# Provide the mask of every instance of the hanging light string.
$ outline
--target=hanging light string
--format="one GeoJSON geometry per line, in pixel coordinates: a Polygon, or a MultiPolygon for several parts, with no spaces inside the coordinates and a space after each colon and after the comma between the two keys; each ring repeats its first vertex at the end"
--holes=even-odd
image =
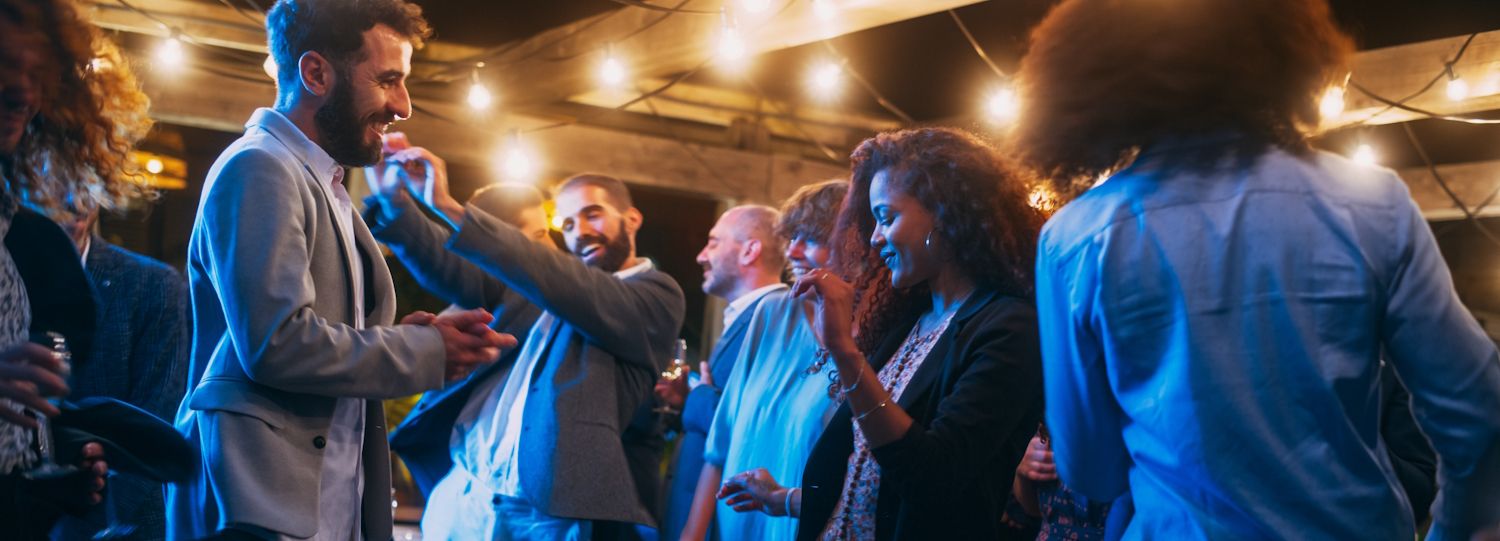
{"type": "Polygon", "coordinates": [[[1452,59],[1444,62],[1443,68],[1418,90],[1392,102],[1374,94],[1361,86],[1356,86],[1355,88],[1375,100],[1387,104],[1384,108],[1350,125],[1362,125],[1367,124],[1376,118],[1396,108],[1404,106],[1411,100],[1423,95],[1451,73],[1454,65],[1461,60],[1470,45],[1477,36],[1478,32],[1470,34],[1461,45],[1452,59]]]}
{"type": "Polygon", "coordinates": [[[1424,147],[1416,136],[1409,123],[1401,123],[1408,140],[1416,150],[1423,161],[1429,173],[1452,202],[1478,231],[1491,242],[1500,248],[1500,238],[1491,232],[1473,211],[1466,206],[1443,178],[1424,147]]]}
{"type": "Polygon", "coordinates": [[[679,13],[705,15],[718,15],[720,10],[709,10],[687,9],[681,7],[688,2],[683,2],[671,7],[651,4],[641,0],[608,0],[614,3],[626,6],[635,7],[655,11],[665,12],[671,14],[679,13]]]}
{"type": "Polygon", "coordinates": [[[1007,80],[1008,76],[995,64],[963,22],[957,12],[953,9],[949,9],[947,12],[975,52],[991,70],[994,74],[1002,80],[1007,80]]]}
{"type": "Polygon", "coordinates": [[[916,124],[915,119],[902,110],[880,92],[861,74],[850,65],[849,60],[832,44],[832,40],[824,40],[820,42],[828,52],[838,58],[844,72],[846,73],[872,96],[880,106],[897,117],[905,124],[916,124]]]}

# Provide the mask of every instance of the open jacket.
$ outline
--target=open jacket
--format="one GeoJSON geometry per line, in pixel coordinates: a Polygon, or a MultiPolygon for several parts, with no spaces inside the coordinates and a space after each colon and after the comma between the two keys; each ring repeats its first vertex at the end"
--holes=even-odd
{"type": "MultiPolygon", "coordinates": [[[[1042,415],[1041,359],[1035,313],[1030,301],[977,290],[961,307],[944,333],[940,336],[897,402],[915,421],[902,438],[870,451],[881,472],[876,511],[876,538],[880,540],[942,539],[947,540],[1002,539],[1001,517],[1015,470],[1042,415]]],[[[834,416],[814,448],[804,471],[799,540],[815,540],[826,526],[839,500],[854,442],[851,412],[847,402],[834,416]]],[[[895,355],[917,320],[911,316],[893,329],[871,359],[877,372],[895,355]]]]}

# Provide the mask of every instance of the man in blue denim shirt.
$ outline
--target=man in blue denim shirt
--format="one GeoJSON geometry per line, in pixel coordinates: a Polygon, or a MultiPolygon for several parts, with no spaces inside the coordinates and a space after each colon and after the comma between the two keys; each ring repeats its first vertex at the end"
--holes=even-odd
{"type": "Polygon", "coordinates": [[[1048,412],[1056,463],[1065,483],[1094,500],[1109,500],[1129,492],[1136,509],[1122,535],[1129,539],[1413,539],[1416,526],[1381,437],[1381,352],[1385,353],[1410,391],[1416,416],[1439,456],[1439,492],[1430,539],[1462,539],[1500,523],[1500,355],[1460,302],[1428,226],[1395,173],[1309,149],[1302,134],[1317,121],[1317,96],[1325,85],[1342,80],[1351,43],[1332,23],[1325,1],[1185,2],[1164,11],[1147,0],[1062,4],[1039,26],[1021,73],[1023,101],[1031,107],[1016,134],[1022,157],[1055,178],[1088,178],[1127,160],[1134,163],[1072,201],[1052,218],[1042,235],[1037,275],[1048,412]]]}

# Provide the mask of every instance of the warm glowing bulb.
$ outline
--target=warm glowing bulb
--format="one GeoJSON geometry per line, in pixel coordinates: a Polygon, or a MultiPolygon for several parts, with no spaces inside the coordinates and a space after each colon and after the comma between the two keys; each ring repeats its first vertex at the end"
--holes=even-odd
{"type": "Polygon", "coordinates": [[[164,169],[164,164],[160,159],[152,158],[146,162],[145,167],[148,172],[152,174],[160,174],[164,169]]]}
{"type": "Polygon", "coordinates": [[[1345,107],[1345,103],[1344,99],[1345,89],[1340,86],[1334,86],[1327,89],[1320,100],[1319,107],[1320,113],[1323,119],[1333,119],[1339,116],[1343,111],[1345,107]]]}
{"type": "Polygon", "coordinates": [[[1352,157],[1355,162],[1368,165],[1373,165],[1377,163],[1377,156],[1373,148],[1367,144],[1360,144],[1357,148],[1352,157]]]}
{"type": "Polygon", "coordinates": [[[743,39],[737,28],[730,26],[726,26],[722,31],[719,38],[719,42],[718,51],[721,58],[733,62],[743,60],[746,54],[746,47],[743,39]]]}
{"type": "Polygon", "coordinates": [[[995,91],[986,101],[986,111],[990,118],[995,121],[1004,121],[1013,118],[1019,110],[1020,105],[1017,97],[1012,89],[1006,88],[995,91]]]}
{"type": "Polygon", "coordinates": [[[842,72],[842,67],[838,64],[832,61],[823,63],[813,68],[811,76],[811,83],[815,91],[819,94],[825,97],[832,94],[838,86],[842,72]]]}
{"type": "Polygon", "coordinates": [[[476,82],[470,88],[467,97],[467,102],[473,109],[487,109],[493,101],[493,97],[489,90],[481,84],[476,82]]]}
{"type": "Polygon", "coordinates": [[[834,4],[834,0],[812,0],[812,8],[815,16],[821,20],[826,21],[833,19],[837,14],[837,8],[834,4]]]}
{"type": "Polygon", "coordinates": [[[156,53],[157,59],[164,67],[173,68],[180,66],[185,58],[185,54],[183,50],[181,41],[177,37],[173,36],[163,41],[158,47],[156,53]]]}
{"type": "Polygon", "coordinates": [[[534,173],[535,165],[530,155],[522,148],[517,145],[505,150],[503,160],[504,173],[510,180],[524,180],[529,178],[534,173]]]}
{"type": "Polygon", "coordinates": [[[600,67],[600,78],[607,86],[614,87],[622,85],[625,82],[627,74],[623,63],[616,57],[612,53],[605,58],[600,67]]]}
{"type": "Polygon", "coordinates": [[[1455,76],[1448,81],[1446,88],[1447,97],[1451,100],[1456,101],[1460,101],[1466,99],[1469,94],[1469,87],[1466,81],[1459,77],[1455,76]]]}

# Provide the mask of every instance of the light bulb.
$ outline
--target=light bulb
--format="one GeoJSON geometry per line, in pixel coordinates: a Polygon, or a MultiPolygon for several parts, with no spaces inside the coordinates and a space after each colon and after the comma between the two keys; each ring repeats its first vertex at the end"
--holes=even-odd
{"type": "Polygon", "coordinates": [[[164,67],[171,69],[177,68],[183,63],[185,56],[180,39],[174,35],[167,38],[159,45],[156,51],[156,56],[158,61],[164,67]]]}
{"type": "Polygon", "coordinates": [[[535,164],[529,153],[517,143],[513,143],[504,151],[502,161],[504,175],[511,180],[527,180],[534,174],[535,164]]]}
{"type": "Polygon", "coordinates": [[[731,62],[737,62],[743,60],[746,53],[746,49],[744,41],[737,28],[731,26],[723,29],[720,35],[718,50],[720,57],[731,62]]]}
{"type": "Polygon", "coordinates": [[[1319,104],[1319,110],[1323,119],[1330,120],[1339,116],[1343,111],[1345,107],[1345,103],[1344,99],[1345,89],[1341,86],[1335,86],[1327,89],[1321,98],[1319,104]]]}
{"type": "Polygon", "coordinates": [[[985,102],[986,113],[992,121],[1000,122],[1009,120],[1015,116],[1020,107],[1019,101],[1013,90],[1009,88],[1003,88],[993,92],[985,102]]]}
{"type": "Polygon", "coordinates": [[[759,14],[764,13],[769,8],[771,4],[769,0],[741,0],[739,3],[740,8],[746,13],[751,14],[759,14]]]}
{"type": "Polygon", "coordinates": [[[151,158],[144,164],[147,171],[152,174],[160,174],[164,169],[164,163],[159,159],[155,158],[151,158]]]}
{"type": "Polygon", "coordinates": [[[619,59],[612,54],[608,54],[600,66],[600,77],[604,84],[611,87],[617,87],[621,85],[625,82],[627,75],[624,65],[619,59]]]}
{"type": "Polygon", "coordinates": [[[1469,96],[1469,87],[1466,81],[1462,78],[1455,75],[1448,81],[1446,88],[1446,94],[1449,99],[1453,101],[1461,101],[1465,99],[1469,96]]]}
{"type": "Polygon", "coordinates": [[[825,98],[833,94],[839,85],[842,69],[839,64],[831,61],[826,61],[814,67],[811,73],[810,82],[815,92],[820,96],[825,98]]]}
{"type": "Polygon", "coordinates": [[[1367,144],[1360,144],[1355,151],[1352,156],[1353,161],[1363,164],[1369,165],[1373,165],[1377,163],[1377,155],[1373,148],[1367,144]]]}
{"type": "Polygon", "coordinates": [[[488,108],[493,101],[493,97],[489,90],[480,83],[476,82],[471,85],[467,95],[467,102],[470,107],[481,110],[488,108]]]}

